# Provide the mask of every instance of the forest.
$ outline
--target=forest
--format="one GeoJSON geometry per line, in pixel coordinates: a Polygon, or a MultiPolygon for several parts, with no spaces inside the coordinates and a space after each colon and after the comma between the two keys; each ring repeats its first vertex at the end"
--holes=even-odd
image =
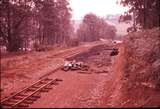
{"type": "MultiPolygon", "coordinates": [[[[5,47],[8,52],[12,52],[17,51],[22,49],[27,51],[27,48],[31,49],[36,49],[41,46],[52,45],[61,45],[68,46],[72,43],[77,43],[80,41],[95,41],[100,39],[98,38],[108,38],[113,39],[116,35],[116,29],[114,26],[110,25],[102,18],[98,16],[93,13],[89,13],[84,16],[83,20],[75,34],[73,25],[71,22],[72,14],[72,10],[69,5],[69,0],[2,0],[0,3],[0,23],[1,21],[0,30],[1,34],[0,36],[1,48],[5,47]],[[71,37],[77,37],[76,39],[72,39],[71,37]]],[[[120,0],[120,4],[124,6],[128,6],[129,10],[119,17],[119,22],[124,22],[128,20],[133,20],[133,26],[127,29],[128,33],[130,30],[134,31],[140,29],[144,29],[156,27],[160,25],[159,15],[160,5],[159,0],[120,0]]]]}
{"type": "Polygon", "coordinates": [[[0,18],[1,22],[1,29],[0,27],[1,35],[1,42],[3,42],[3,45],[6,45],[7,51],[11,51],[10,52],[19,50],[19,48],[26,48],[30,45],[38,46],[39,45],[52,44],[50,45],[57,43],[66,43],[66,40],[68,40],[70,35],[72,31],[72,28],[70,22],[71,15],[70,13],[71,9],[68,7],[69,3],[65,0],[2,0],[0,6],[1,13],[2,13],[0,18]]]}
{"type": "Polygon", "coordinates": [[[116,34],[116,28],[106,23],[105,20],[99,17],[94,14],[90,13],[85,16],[84,17],[83,22],[80,27],[75,34],[73,24],[71,24],[72,10],[69,6],[69,4],[68,0],[2,0],[0,4],[0,8],[1,14],[0,19],[1,23],[0,28],[1,33],[0,40],[1,44],[1,48],[6,48],[6,51],[11,52],[13,52],[21,50],[30,50],[32,49],[39,50],[39,48],[44,48],[44,50],[46,46],[59,45],[67,46],[74,45],[74,43],[78,43],[80,41],[95,41],[102,37],[105,38],[113,38],[116,34]],[[71,37],[74,37],[77,36],[79,37],[76,39],[71,39],[71,37]]]}
{"type": "Polygon", "coordinates": [[[132,20],[133,22],[133,26],[134,30],[141,29],[141,30],[144,29],[150,29],[155,27],[159,27],[160,25],[160,12],[159,14],[160,6],[160,1],[158,0],[121,0],[120,3],[120,4],[124,6],[128,6],[129,8],[129,10],[122,15],[120,17],[119,22],[123,22],[129,20],[133,19],[132,20]]]}

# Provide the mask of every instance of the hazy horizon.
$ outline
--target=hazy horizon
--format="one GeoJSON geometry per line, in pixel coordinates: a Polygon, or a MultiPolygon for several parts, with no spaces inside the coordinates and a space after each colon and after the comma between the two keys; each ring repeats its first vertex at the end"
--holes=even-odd
{"type": "Polygon", "coordinates": [[[122,6],[118,4],[117,5],[117,0],[84,0],[86,1],[82,0],[69,0],[70,6],[72,10],[72,19],[75,20],[81,20],[84,16],[85,14],[89,13],[93,13],[97,15],[98,16],[103,17],[107,17],[105,16],[110,15],[123,14],[127,9],[127,8],[122,6]]]}

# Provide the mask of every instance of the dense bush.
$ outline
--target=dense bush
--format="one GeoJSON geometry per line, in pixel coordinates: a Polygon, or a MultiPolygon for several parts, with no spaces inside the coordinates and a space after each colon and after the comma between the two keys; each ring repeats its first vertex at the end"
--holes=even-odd
{"type": "Polygon", "coordinates": [[[122,64],[123,69],[122,74],[122,84],[121,93],[122,93],[121,97],[123,97],[123,101],[129,100],[131,102],[127,104],[130,106],[148,106],[148,105],[152,106],[159,105],[160,102],[156,101],[155,101],[158,97],[160,94],[159,92],[160,88],[160,32],[159,28],[156,29],[146,30],[139,32],[131,33],[126,36],[124,40],[123,46],[124,50],[123,56],[119,56],[124,58],[122,59],[118,59],[124,61],[122,64]]]}

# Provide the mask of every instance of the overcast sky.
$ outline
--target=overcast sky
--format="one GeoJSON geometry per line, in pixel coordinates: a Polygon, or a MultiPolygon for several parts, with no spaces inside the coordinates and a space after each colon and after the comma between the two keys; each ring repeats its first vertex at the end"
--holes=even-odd
{"type": "Polygon", "coordinates": [[[69,0],[70,4],[70,6],[72,9],[72,19],[81,19],[85,16],[84,15],[91,12],[94,13],[99,16],[103,16],[102,17],[107,15],[108,14],[117,14],[122,13],[124,12],[126,8],[125,8],[121,6],[116,4],[116,1],[118,0],[69,0]]]}

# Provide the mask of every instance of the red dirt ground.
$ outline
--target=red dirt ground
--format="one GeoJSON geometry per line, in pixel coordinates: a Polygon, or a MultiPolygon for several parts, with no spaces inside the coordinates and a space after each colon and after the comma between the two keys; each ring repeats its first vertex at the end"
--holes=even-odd
{"type": "MultiPolygon", "coordinates": [[[[28,86],[42,77],[47,74],[49,78],[59,78],[64,80],[54,87],[53,85],[53,89],[46,93],[42,93],[39,99],[29,106],[31,108],[87,108],[118,107],[132,107],[159,106],[160,102],[159,101],[160,96],[159,92],[154,92],[151,88],[147,88],[143,86],[138,86],[134,85],[130,86],[132,89],[128,89],[131,82],[126,82],[124,73],[127,69],[125,64],[128,62],[126,58],[127,57],[125,49],[123,44],[116,45],[119,49],[120,52],[118,56],[112,57],[109,56],[110,52],[112,52],[106,49],[114,46],[112,45],[99,43],[96,43],[84,45],[82,46],[56,52],[51,51],[47,52],[29,54],[18,56],[14,58],[10,57],[5,59],[3,58],[0,65],[3,65],[1,72],[1,96],[2,98],[18,91],[24,87],[28,86]],[[83,61],[90,67],[88,71],[82,72],[78,70],[72,71],[66,71],[59,70],[55,72],[52,71],[63,64],[66,57],[69,60],[75,59],[79,61],[83,61]],[[72,54],[72,58],[68,58],[71,56],[72,54]],[[123,84],[127,84],[126,86],[123,84]],[[145,99],[138,99],[143,98],[145,99]]],[[[134,78],[133,83],[136,82],[136,78],[132,77],[134,78]]]]}
{"type": "MultiPolygon", "coordinates": [[[[51,78],[59,78],[63,80],[59,85],[55,86],[52,90],[45,94],[42,94],[41,98],[36,102],[29,107],[34,108],[40,107],[47,108],[55,107],[62,108],[80,108],[89,107],[87,108],[96,107],[109,107],[109,103],[107,101],[107,97],[109,97],[107,90],[110,89],[112,80],[111,60],[109,56],[110,51],[105,51],[99,50],[98,46],[93,53],[97,52],[97,54],[98,55],[92,55],[92,49],[89,53],[87,57],[85,52],[80,55],[77,56],[79,57],[84,56],[83,58],[85,58],[85,62],[87,62],[90,67],[89,71],[81,72],[83,71],[67,71],[67,72],[60,70],[56,72],[49,76],[51,78]],[[105,63],[101,61],[106,60],[105,63]],[[100,54],[98,54],[99,51],[100,54]],[[106,56],[103,55],[105,54],[106,56]]],[[[73,57],[76,59],[78,57],[73,57]]]]}
{"type": "Polygon", "coordinates": [[[91,47],[95,45],[94,43],[89,45],[86,44],[81,46],[68,49],[56,51],[40,52],[33,52],[29,54],[25,54],[20,56],[14,56],[12,57],[10,56],[6,58],[2,58],[1,61],[1,84],[1,98],[2,98],[9,95],[9,94],[13,93],[22,88],[38,80],[38,79],[46,74],[51,72],[58,67],[62,65],[64,61],[64,57],[66,57],[75,54],[75,53],[85,51],[91,47]]]}
{"type": "MultiPolygon", "coordinates": [[[[59,71],[49,76],[51,78],[60,78],[64,81],[54,88],[48,93],[44,94],[43,93],[41,98],[34,103],[31,107],[47,107],[45,106],[54,107],[106,107],[106,86],[107,81],[111,78],[107,76],[111,74],[110,68],[105,68],[103,69],[108,69],[108,71],[101,71],[94,69],[90,69],[90,71],[86,74],[79,72],[74,71],[69,72],[59,71]],[[54,96],[49,96],[52,95],[54,96]],[[42,98],[45,97],[47,98],[42,98]]],[[[75,48],[75,50],[72,49],[68,51],[67,50],[63,53],[64,52],[60,52],[61,56],[55,53],[47,52],[49,53],[40,53],[41,55],[36,54],[31,54],[23,56],[23,55],[15,58],[9,59],[10,57],[5,60],[4,57],[1,63],[3,65],[9,61],[11,64],[11,66],[4,66],[4,67],[1,72],[1,97],[3,98],[18,91],[23,88],[28,86],[39,79],[41,77],[47,73],[52,71],[57,67],[63,64],[64,60],[64,57],[67,57],[72,54],[71,51],[80,52],[84,52],[88,50],[93,46],[95,46],[95,44],[91,45],[87,45],[80,47],[75,48]],[[18,62],[17,63],[13,65],[14,60],[18,62]],[[23,59],[26,58],[26,60],[23,59]]],[[[93,62],[87,63],[94,68],[94,67],[98,65],[92,65],[91,63],[93,62]]],[[[100,65],[101,69],[105,65],[100,65]]],[[[108,59],[110,54],[106,54],[109,56],[106,56],[108,59]]],[[[101,62],[96,64],[99,64],[103,61],[101,60],[99,61],[101,62]]],[[[93,58],[89,59],[93,61],[93,58]]],[[[95,62],[96,62],[96,58],[94,57],[95,58],[95,62]]]]}

